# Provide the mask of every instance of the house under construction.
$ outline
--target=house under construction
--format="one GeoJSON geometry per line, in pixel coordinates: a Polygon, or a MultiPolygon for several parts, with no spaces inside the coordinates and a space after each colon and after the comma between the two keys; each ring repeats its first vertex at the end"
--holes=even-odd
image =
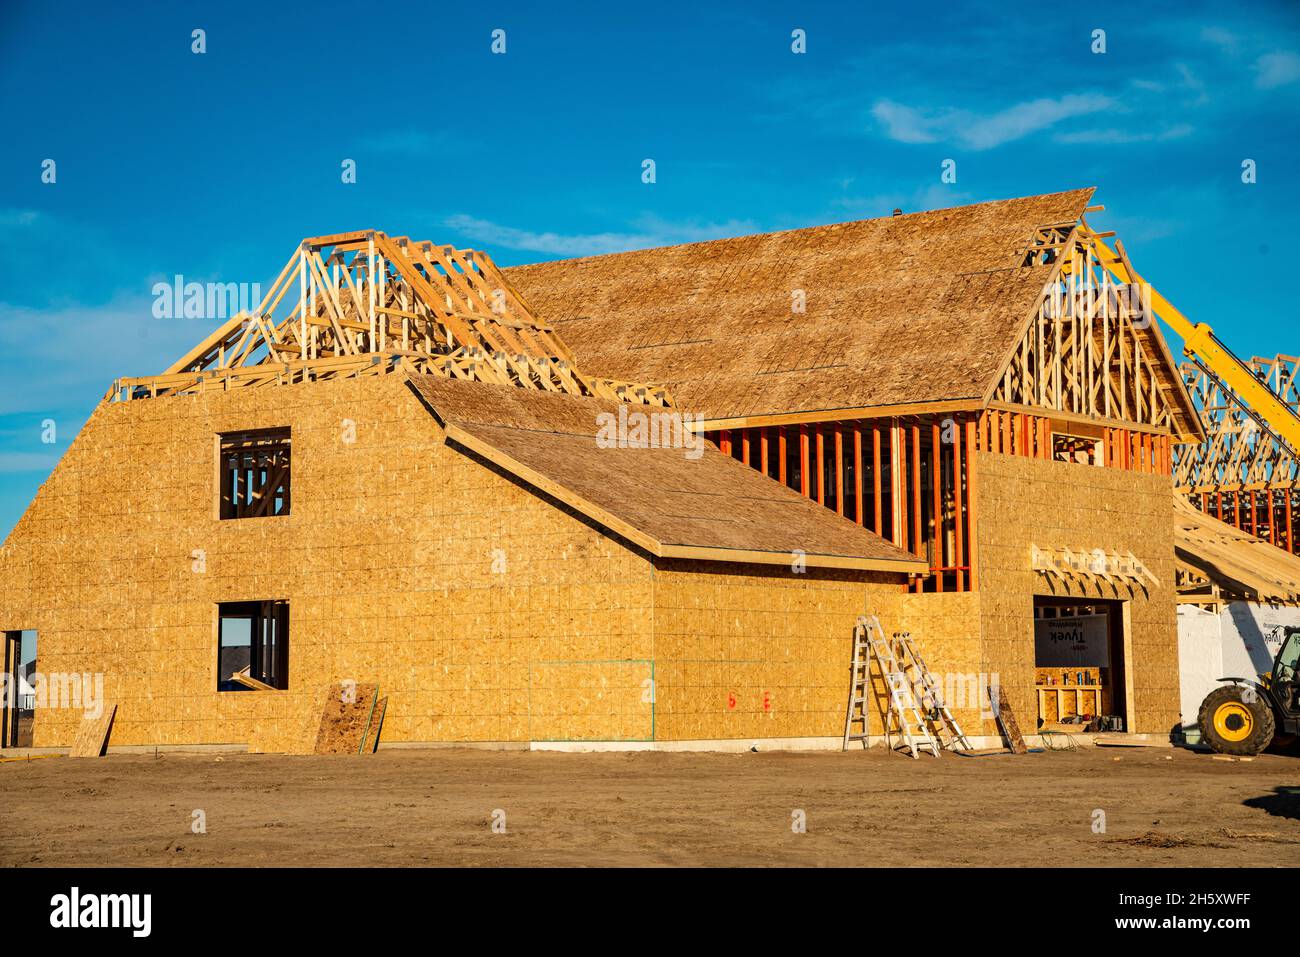
{"type": "MultiPolygon", "coordinates": [[[[1201,406],[1175,364],[1123,247],[1089,225],[1091,189],[972,206],[501,270],[483,253],[364,231],[309,238],[293,254],[256,311],[229,319],[159,376],[117,379],[0,551],[0,628],[37,631],[38,672],[104,674],[104,697],[118,706],[112,744],[246,744],[257,750],[290,750],[315,731],[323,688],[343,680],[378,684],[388,698],[384,742],[643,742],[668,747],[757,740],[812,747],[840,743],[855,620],[866,611],[919,643],[968,735],[996,736],[986,686],[995,681],[1027,730],[1077,713],[1108,717],[1121,730],[1163,733],[1179,723],[1174,473],[1180,447],[1202,447],[1201,406]]],[[[81,715],[52,706],[36,712],[35,745],[67,745],[81,715]]]]}

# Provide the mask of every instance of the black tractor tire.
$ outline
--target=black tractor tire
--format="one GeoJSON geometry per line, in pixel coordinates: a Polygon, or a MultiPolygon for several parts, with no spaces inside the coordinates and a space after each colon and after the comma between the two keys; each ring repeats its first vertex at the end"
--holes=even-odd
{"type": "Polygon", "coordinates": [[[1273,740],[1275,731],[1275,719],[1269,702],[1264,694],[1257,689],[1238,685],[1226,685],[1216,689],[1206,696],[1199,710],[1198,721],[1203,741],[1220,754],[1253,756],[1265,750],[1273,740]]]}

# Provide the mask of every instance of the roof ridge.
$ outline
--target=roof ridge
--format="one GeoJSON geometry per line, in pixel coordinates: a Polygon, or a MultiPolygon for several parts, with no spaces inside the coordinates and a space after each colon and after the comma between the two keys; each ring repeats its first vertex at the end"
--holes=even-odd
{"type": "Polygon", "coordinates": [[[506,273],[535,266],[554,263],[575,264],[591,260],[603,260],[652,252],[659,252],[689,247],[696,248],[762,237],[775,237],[875,222],[901,220],[959,210],[970,210],[1002,204],[1022,202],[1085,192],[1094,193],[1098,187],[1086,186],[1067,190],[990,200],[898,214],[893,214],[748,233],[711,239],[642,247],[614,252],[541,261],[516,265],[504,269],[506,273]]]}

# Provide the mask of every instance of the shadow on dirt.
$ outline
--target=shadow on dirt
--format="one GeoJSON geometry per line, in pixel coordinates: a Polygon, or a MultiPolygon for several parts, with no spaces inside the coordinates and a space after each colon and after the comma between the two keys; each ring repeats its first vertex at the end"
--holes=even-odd
{"type": "Polygon", "coordinates": [[[1243,801],[1244,806],[1264,810],[1270,815],[1288,818],[1294,820],[1300,820],[1300,787],[1292,786],[1281,786],[1273,789],[1273,794],[1253,798],[1243,801]]]}

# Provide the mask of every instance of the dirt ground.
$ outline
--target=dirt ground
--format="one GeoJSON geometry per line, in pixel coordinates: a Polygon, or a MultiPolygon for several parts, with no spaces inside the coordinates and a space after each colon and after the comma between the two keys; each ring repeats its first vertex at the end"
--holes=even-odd
{"type": "Polygon", "coordinates": [[[183,754],[113,755],[98,760],[55,758],[0,763],[0,866],[422,865],[946,865],[1295,866],[1300,864],[1300,758],[1271,754],[1233,763],[1182,750],[1089,748],[1079,752],[915,759],[884,753],[560,753],[462,750],[386,751],[363,757],[183,754]],[[193,833],[194,811],[203,811],[207,833],[193,833]],[[792,829],[798,809],[806,816],[806,833],[792,829]],[[504,834],[493,831],[492,818],[504,811],[504,834]],[[1098,811],[1104,812],[1105,833],[1093,833],[1098,811]]]}

